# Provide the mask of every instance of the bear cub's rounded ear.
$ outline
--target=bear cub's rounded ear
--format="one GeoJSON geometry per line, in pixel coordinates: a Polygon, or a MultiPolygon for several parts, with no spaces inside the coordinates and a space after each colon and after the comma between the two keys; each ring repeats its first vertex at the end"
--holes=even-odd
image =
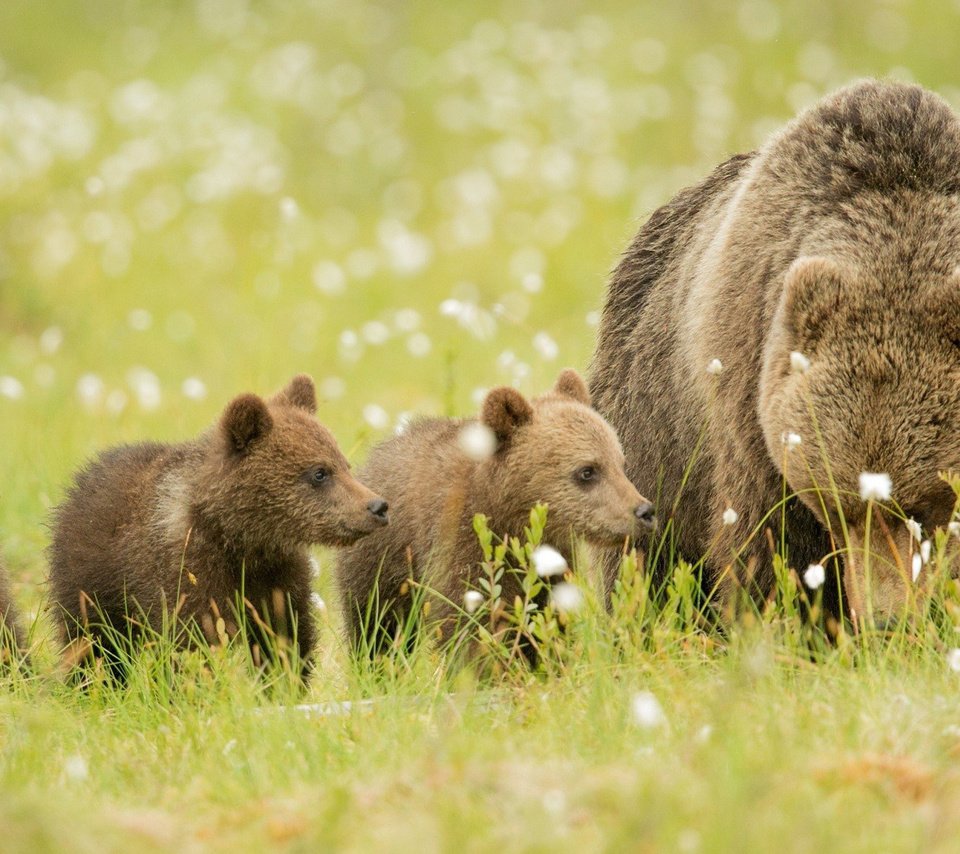
{"type": "Polygon", "coordinates": [[[273,421],[265,401],[253,394],[245,394],[236,398],[228,404],[221,418],[220,427],[230,450],[238,454],[246,453],[252,444],[266,435],[272,429],[273,421]]]}
{"type": "Polygon", "coordinates": [[[273,396],[271,402],[277,404],[291,406],[302,409],[311,414],[315,414],[317,410],[317,403],[315,387],[312,378],[306,374],[299,374],[293,378],[285,388],[273,396]]]}
{"type": "Polygon", "coordinates": [[[502,442],[508,439],[517,428],[530,421],[533,416],[533,409],[530,403],[514,388],[505,386],[493,389],[487,394],[482,407],[481,416],[482,422],[492,429],[498,440],[502,442]]]}
{"type": "Polygon", "coordinates": [[[589,390],[583,379],[577,371],[568,368],[561,372],[554,386],[554,392],[568,397],[587,406],[593,406],[589,390]]]}

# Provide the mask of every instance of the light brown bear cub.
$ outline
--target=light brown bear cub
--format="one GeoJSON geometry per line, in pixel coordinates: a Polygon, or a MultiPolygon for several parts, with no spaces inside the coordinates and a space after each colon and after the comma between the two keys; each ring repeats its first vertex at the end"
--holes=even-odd
{"type": "MultiPolygon", "coordinates": [[[[565,369],[551,392],[529,401],[511,387],[494,388],[486,395],[479,421],[494,433],[497,445],[489,456],[478,459],[464,451],[463,431],[478,422],[474,419],[423,419],[375,448],[361,475],[392,504],[391,525],[340,553],[336,570],[347,622],[354,644],[371,652],[382,650],[406,621],[411,600],[409,578],[439,593],[432,614],[440,621],[452,617],[465,592],[478,583],[482,553],[471,523],[475,514],[484,513],[495,536],[522,536],[531,508],[540,501],[549,505],[544,541],[556,547],[570,563],[573,534],[601,546],[616,547],[654,523],[652,506],[624,476],[624,457],[613,429],[592,409],[588,390],[577,372],[565,369]]],[[[503,578],[503,600],[510,603],[520,590],[519,581],[508,574],[503,578]]]]}
{"type": "Polygon", "coordinates": [[[315,420],[316,402],[313,380],[301,374],[270,400],[246,393],[229,402],[217,425],[196,440],[174,445],[146,443],[110,449],[80,473],[66,499],[55,512],[50,553],[52,598],[65,642],[75,652],[90,643],[120,675],[115,639],[138,635],[144,623],[157,630],[175,613],[179,625],[198,626],[211,644],[245,629],[256,662],[295,637],[305,677],[315,641],[308,544],[348,545],[387,523],[387,504],[352,476],[349,465],[329,432],[315,420]]]}

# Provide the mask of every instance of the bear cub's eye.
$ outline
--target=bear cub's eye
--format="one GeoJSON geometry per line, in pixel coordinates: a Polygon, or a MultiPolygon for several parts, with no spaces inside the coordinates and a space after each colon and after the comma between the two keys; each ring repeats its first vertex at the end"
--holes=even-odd
{"type": "Polygon", "coordinates": [[[596,467],[592,466],[584,466],[577,470],[575,474],[576,480],[585,484],[594,481],[598,474],[596,467]]]}
{"type": "Polygon", "coordinates": [[[320,467],[311,472],[311,482],[316,485],[324,484],[331,476],[331,472],[326,468],[320,467]]]}

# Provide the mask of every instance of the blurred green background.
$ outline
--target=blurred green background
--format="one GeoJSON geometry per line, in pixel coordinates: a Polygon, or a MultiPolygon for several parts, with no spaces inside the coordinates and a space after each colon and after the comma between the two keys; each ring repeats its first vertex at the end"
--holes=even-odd
{"type": "Polygon", "coordinates": [[[0,543],[22,597],[43,577],[47,511],[61,496],[70,472],[98,448],[124,440],[188,438],[212,422],[231,395],[248,389],[267,393],[296,372],[309,371],[319,383],[322,415],[353,459],[410,413],[469,413],[485,387],[508,382],[535,394],[566,364],[586,370],[607,273],[644,216],[733,152],[749,149],[822,93],[862,75],[889,75],[919,81],[960,105],[957,57],[960,2],[715,2],[323,2],[4,0],[0,9],[0,543]]]}

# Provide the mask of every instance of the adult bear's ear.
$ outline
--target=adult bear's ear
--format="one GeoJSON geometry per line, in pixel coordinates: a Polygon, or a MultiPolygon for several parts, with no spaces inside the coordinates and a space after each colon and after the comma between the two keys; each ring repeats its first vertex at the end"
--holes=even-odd
{"type": "Polygon", "coordinates": [[[529,402],[514,388],[505,386],[492,389],[487,395],[483,403],[481,414],[481,421],[493,430],[499,442],[503,442],[510,438],[516,429],[531,420],[533,415],[533,409],[529,402]]]}
{"type": "Polygon", "coordinates": [[[801,257],[794,261],[786,273],[784,290],[785,294],[785,317],[796,343],[812,346],[819,340],[826,322],[841,311],[844,286],[844,273],[836,263],[826,257],[801,257]]]}
{"type": "Polygon", "coordinates": [[[311,414],[315,414],[317,410],[317,403],[315,387],[312,378],[306,374],[299,374],[293,378],[287,386],[271,398],[271,403],[296,407],[304,410],[311,414]]]}
{"type": "Polygon", "coordinates": [[[246,453],[254,443],[268,434],[274,424],[265,400],[253,394],[245,394],[239,396],[229,403],[220,419],[220,429],[226,441],[229,451],[239,455],[246,453]]]}
{"type": "Polygon", "coordinates": [[[577,371],[568,368],[561,372],[554,386],[554,392],[568,397],[587,406],[592,406],[592,400],[587,386],[583,379],[577,371]]]}

